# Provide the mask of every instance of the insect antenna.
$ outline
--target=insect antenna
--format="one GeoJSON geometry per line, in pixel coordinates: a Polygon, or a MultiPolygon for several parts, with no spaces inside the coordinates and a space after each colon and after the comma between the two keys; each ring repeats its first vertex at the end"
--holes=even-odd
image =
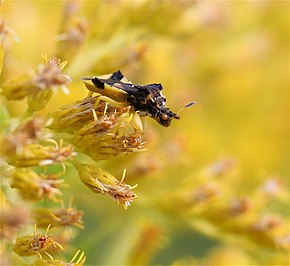
{"type": "Polygon", "coordinates": [[[177,112],[176,116],[178,116],[180,112],[184,110],[184,109],[192,106],[197,103],[195,101],[191,101],[193,102],[190,102],[184,106],[177,112]]]}

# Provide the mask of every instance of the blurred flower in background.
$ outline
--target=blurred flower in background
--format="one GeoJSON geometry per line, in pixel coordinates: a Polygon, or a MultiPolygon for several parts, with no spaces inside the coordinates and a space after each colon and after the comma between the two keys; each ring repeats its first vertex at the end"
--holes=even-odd
{"type": "Polygon", "coordinates": [[[287,265],[290,239],[289,226],[288,170],[289,166],[288,136],[289,130],[288,103],[289,12],[287,2],[261,1],[236,2],[222,1],[53,1],[1,2],[0,40],[1,132],[1,209],[0,240],[1,264],[13,265],[142,265],[287,265]],[[196,100],[196,105],[179,113],[182,119],[174,121],[169,128],[164,128],[151,118],[142,118],[144,132],[138,132],[126,119],[137,114],[129,107],[117,107],[101,100],[96,106],[97,96],[88,92],[80,78],[111,73],[119,69],[135,84],[162,83],[168,106],[175,112],[192,100],[196,100]],[[118,178],[126,168],[126,178],[118,178]],[[35,224],[39,233],[32,234],[35,224]]]}

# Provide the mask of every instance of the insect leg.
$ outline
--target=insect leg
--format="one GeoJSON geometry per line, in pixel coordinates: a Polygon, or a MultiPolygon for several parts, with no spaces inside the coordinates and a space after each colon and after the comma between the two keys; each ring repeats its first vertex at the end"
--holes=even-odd
{"type": "Polygon", "coordinates": [[[104,96],[100,94],[99,95],[95,103],[93,108],[95,109],[97,107],[100,102],[100,101],[104,101],[116,107],[125,107],[126,105],[126,103],[124,102],[118,102],[106,96],[104,96]]]}

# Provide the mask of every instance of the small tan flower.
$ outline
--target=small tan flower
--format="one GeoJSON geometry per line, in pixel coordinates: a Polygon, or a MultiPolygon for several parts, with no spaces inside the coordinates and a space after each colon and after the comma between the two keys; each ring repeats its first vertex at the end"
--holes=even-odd
{"type": "Polygon", "coordinates": [[[43,175],[39,175],[33,171],[29,169],[16,169],[11,173],[12,184],[11,182],[11,187],[17,189],[19,193],[24,199],[35,200],[39,200],[47,197],[52,200],[56,200],[58,196],[62,194],[59,187],[63,184],[64,180],[58,179],[56,175],[49,175],[47,176],[43,175]]]}
{"type": "Polygon", "coordinates": [[[75,226],[81,228],[83,228],[83,223],[82,219],[83,215],[83,212],[71,207],[67,208],[61,208],[57,209],[43,208],[34,209],[32,212],[32,215],[34,219],[35,219],[39,227],[47,227],[50,223],[52,227],[70,226],[75,226]]]}
{"type": "Polygon", "coordinates": [[[62,68],[65,66],[66,62],[62,63],[57,57],[53,57],[45,64],[40,64],[36,69],[31,81],[33,86],[39,90],[39,91],[44,90],[50,88],[65,87],[71,82],[71,78],[68,76],[62,73],[62,68]]]}
{"type": "Polygon", "coordinates": [[[53,260],[52,256],[45,251],[51,246],[62,249],[64,248],[56,241],[52,238],[52,236],[47,234],[50,227],[49,225],[45,233],[46,234],[41,235],[36,233],[36,225],[34,235],[30,235],[19,237],[17,239],[15,244],[12,250],[21,256],[30,256],[38,254],[42,260],[42,256],[41,253],[45,253],[46,254],[53,260]]]}
{"type": "Polygon", "coordinates": [[[124,174],[120,181],[110,174],[97,167],[93,165],[75,163],[76,168],[79,173],[79,176],[82,182],[88,187],[95,193],[102,193],[100,194],[108,195],[112,197],[122,204],[126,208],[138,197],[132,190],[138,185],[132,186],[124,183],[124,174]]]}

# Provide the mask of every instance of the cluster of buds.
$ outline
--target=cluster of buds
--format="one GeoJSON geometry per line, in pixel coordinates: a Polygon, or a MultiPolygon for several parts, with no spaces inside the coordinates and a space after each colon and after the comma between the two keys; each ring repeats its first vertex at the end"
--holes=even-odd
{"type": "Polygon", "coordinates": [[[142,133],[131,121],[135,119],[134,114],[129,107],[116,107],[103,101],[99,101],[97,96],[89,97],[63,107],[51,114],[53,121],[50,127],[51,129],[72,134],[73,137],[72,142],[79,150],[79,151],[88,155],[96,161],[111,159],[118,155],[131,153],[144,150],[144,142],[142,142],[142,133]]]}
{"type": "Polygon", "coordinates": [[[128,185],[123,182],[125,177],[125,170],[123,176],[120,181],[110,174],[99,168],[93,165],[84,164],[80,164],[76,162],[75,166],[79,174],[81,181],[91,190],[95,193],[99,193],[113,197],[117,202],[122,204],[126,208],[138,197],[132,190],[137,187],[137,185],[133,186],[128,185]]]}

